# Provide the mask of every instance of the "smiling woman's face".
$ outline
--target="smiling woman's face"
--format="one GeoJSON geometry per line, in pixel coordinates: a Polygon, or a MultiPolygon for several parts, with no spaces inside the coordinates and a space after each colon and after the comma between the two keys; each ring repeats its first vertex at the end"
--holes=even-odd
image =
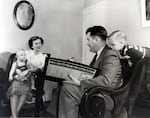
{"type": "Polygon", "coordinates": [[[37,51],[41,51],[42,45],[42,43],[40,39],[35,40],[33,42],[33,47],[32,45],[33,50],[37,51]]]}

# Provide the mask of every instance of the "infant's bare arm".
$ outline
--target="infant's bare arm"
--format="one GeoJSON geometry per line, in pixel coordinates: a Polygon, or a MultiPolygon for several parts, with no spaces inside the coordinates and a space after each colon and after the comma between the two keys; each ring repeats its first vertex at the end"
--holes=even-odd
{"type": "Polygon", "coordinates": [[[16,72],[20,77],[22,73],[21,70],[20,70],[16,68],[16,72]]]}

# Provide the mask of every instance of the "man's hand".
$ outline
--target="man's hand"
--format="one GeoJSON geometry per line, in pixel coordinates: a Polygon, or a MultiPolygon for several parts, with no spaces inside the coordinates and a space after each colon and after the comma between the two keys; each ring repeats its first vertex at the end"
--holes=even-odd
{"type": "Polygon", "coordinates": [[[76,78],[73,76],[69,74],[68,76],[74,83],[75,84],[79,86],[80,86],[80,80],[79,82],[78,78],[76,78]]]}
{"type": "Polygon", "coordinates": [[[91,76],[86,74],[82,74],[80,78],[80,82],[82,80],[91,79],[91,76]]]}
{"type": "Polygon", "coordinates": [[[74,84],[75,85],[80,86],[80,80],[79,82],[78,78],[76,78],[73,76],[69,74],[68,77],[70,80],[63,81],[66,83],[74,84]]]}

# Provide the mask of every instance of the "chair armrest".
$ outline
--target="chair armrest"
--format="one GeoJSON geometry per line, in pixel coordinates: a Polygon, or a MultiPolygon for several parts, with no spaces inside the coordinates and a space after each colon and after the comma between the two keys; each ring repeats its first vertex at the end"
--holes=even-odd
{"type": "Polygon", "coordinates": [[[95,87],[93,87],[86,92],[84,94],[82,97],[79,108],[79,112],[82,117],[85,118],[96,118],[98,117],[103,118],[105,113],[105,101],[102,95],[98,93],[100,92],[96,90],[99,90],[96,88],[95,90],[95,87]]]}
{"type": "Polygon", "coordinates": [[[45,53],[44,54],[48,55],[46,57],[44,66],[43,71],[44,75],[46,75],[47,68],[50,56],[51,56],[51,54],[45,53]]]}
{"type": "Polygon", "coordinates": [[[119,89],[121,88],[115,89],[110,88],[99,86],[95,86],[90,88],[86,91],[86,93],[91,92],[97,94],[103,92],[104,93],[108,93],[112,96],[118,95],[128,90],[124,88],[125,89],[119,89]]]}

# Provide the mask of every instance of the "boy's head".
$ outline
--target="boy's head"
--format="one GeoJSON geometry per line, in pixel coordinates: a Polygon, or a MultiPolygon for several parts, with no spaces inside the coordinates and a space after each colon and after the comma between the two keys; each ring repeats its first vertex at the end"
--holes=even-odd
{"type": "Polygon", "coordinates": [[[21,49],[23,50],[19,50],[16,54],[16,58],[21,61],[25,61],[26,59],[26,55],[25,50],[21,49]]]}
{"type": "Polygon", "coordinates": [[[123,48],[126,44],[127,38],[125,34],[126,33],[124,33],[119,30],[115,30],[117,31],[112,32],[108,37],[106,41],[108,46],[113,50],[118,50],[118,51],[123,49],[123,48]]]}

